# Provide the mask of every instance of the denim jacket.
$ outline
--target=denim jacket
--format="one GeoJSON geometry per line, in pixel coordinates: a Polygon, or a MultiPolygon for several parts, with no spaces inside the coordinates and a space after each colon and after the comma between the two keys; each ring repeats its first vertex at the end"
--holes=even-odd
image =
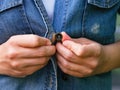
{"type": "MultiPolygon", "coordinates": [[[[114,35],[116,24],[116,15],[120,7],[120,0],[56,0],[55,5],[55,9],[53,21],[50,21],[50,20],[44,6],[42,2],[42,0],[1,0],[0,3],[0,44],[1,44],[7,41],[10,37],[14,35],[29,34],[34,34],[51,39],[52,35],[57,32],[65,31],[68,34],[73,38],[77,38],[84,37],[95,41],[104,45],[110,44],[114,42],[114,35]]],[[[85,78],[77,78],[72,76],[66,75],[64,75],[60,69],[57,66],[55,57],[54,57],[49,61],[48,65],[33,74],[28,76],[24,78],[16,78],[4,75],[0,75],[0,90],[111,90],[111,72],[110,72],[85,78]]]]}

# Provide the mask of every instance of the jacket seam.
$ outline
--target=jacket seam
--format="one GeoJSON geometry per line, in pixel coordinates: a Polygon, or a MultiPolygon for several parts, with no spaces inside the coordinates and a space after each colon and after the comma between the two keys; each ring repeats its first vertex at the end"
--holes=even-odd
{"type": "Polygon", "coordinates": [[[23,15],[26,21],[26,23],[27,23],[30,30],[31,34],[35,34],[34,33],[32,29],[29,21],[26,15],[24,5],[23,8],[24,14],[23,15]]]}
{"type": "Polygon", "coordinates": [[[63,24],[61,25],[63,25],[61,29],[63,29],[61,31],[65,29],[66,22],[67,16],[68,6],[69,0],[65,0],[65,7],[66,7],[64,11],[63,22],[63,24]]]}
{"type": "Polygon", "coordinates": [[[83,12],[82,25],[82,37],[86,36],[85,35],[85,31],[84,29],[85,25],[84,27],[85,21],[86,14],[87,4],[87,0],[86,0],[85,5],[85,7],[83,12]]]}
{"type": "Polygon", "coordinates": [[[45,16],[44,17],[43,10],[42,10],[43,8],[41,10],[41,6],[39,5],[40,3],[43,3],[37,0],[34,0],[35,4],[38,10],[39,10],[41,16],[44,23],[45,24],[45,27],[47,31],[46,32],[45,34],[44,37],[47,37],[47,34],[48,34],[49,28],[45,18],[46,19],[45,16]],[[39,3],[39,4],[38,3],[39,3]]]}

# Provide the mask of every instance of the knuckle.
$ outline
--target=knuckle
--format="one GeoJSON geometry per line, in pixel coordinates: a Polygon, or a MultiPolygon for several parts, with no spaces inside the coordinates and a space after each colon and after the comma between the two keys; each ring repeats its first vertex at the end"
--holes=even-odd
{"type": "Polygon", "coordinates": [[[61,70],[66,74],[68,73],[68,70],[66,69],[61,70]]]}
{"type": "Polygon", "coordinates": [[[48,46],[44,47],[45,48],[41,51],[43,51],[42,54],[44,55],[51,56],[55,54],[56,50],[54,46],[48,46]]]}
{"type": "Polygon", "coordinates": [[[47,49],[45,49],[47,47],[43,47],[45,48],[40,50],[39,55],[41,56],[45,56],[47,53],[47,49]]]}
{"type": "Polygon", "coordinates": [[[11,62],[11,67],[16,69],[19,68],[20,64],[18,62],[14,61],[11,62]]]}
{"type": "Polygon", "coordinates": [[[81,74],[80,77],[83,78],[87,77],[91,74],[83,73],[85,74],[81,74]]]}
{"type": "Polygon", "coordinates": [[[31,40],[33,43],[32,42],[33,46],[39,45],[39,39],[37,35],[31,35],[31,40]]]}
{"type": "Polygon", "coordinates": [[[17,36],[14,36],[10,37],[10,39],[8,41],[9,46],[15,45],[16,43],[15,39],[16,37],[17,36]]]}
{"type": "Polygon", "coordinates": [[[52,46],[50,52],[51,50],[52,55],[54,55],[56,51],[55,46],[52,46]]]}
{"type": "Polygon", "coordinates": [[[80,73],[80,77],[86,77],[92,75],[93,71],[92,69],[86,69],[88,70],[84,70],[84,72],[80,73]]]}
{"type": "Polygon", "coordinates": [[[70,51],[69,53],[67,53],[65,57],[67,60],[71,60],[71,59],[73,55],[70,51]]]}
{"type": "Polygon", "coordinates": [[[26,76],[24,72],[20,72],[16,71],[18,72],[14,71],[12,73],[11,71],[9,75],[13,77],[17,77],[22,78],[26,76]]]}
{"type": "Polygon", "coordinates": [[[96,45],[95,43],[96,51],[97,51],[95,55],[96,56],[100,56],[102,52],[102,46],[99,44],[96,45]]]}
{"type": "Polygon", "coordinates": [[[78,73],[73,76],[75,76],[81,78],[85,77],[86,76],[82,73],[78,73]]]}
{"type": "Polygon", "coordinates": [[[91,75],[93,72],[93,70],[91,69],[87,71],[87,75],[91,75]]]}
{"type": "Polygon", "coordinates": [[[44,64],[48,63],[48,59],[46,58],[42,59],[44,60],[40,60],[40,64],[42,65],[46,65],[44,64]]]}
{"type": "Polygon", "coordinates": [[[84,45],[80,48],[78,48],[77,53],[76,51],[77,56],[81,56],[84,55],[85,51],[85,46],[84,45]]]}
{"type": "Polygon", "coordinates": [[[17,51],[18,50],[16,50],[12,47],[10,47],[7,52],[6,56],[8,57],[6,58],[12,59],[16,58],[18,54],[17,51]]]}
{"type": "Polygon", "coordinates": [[[64,60],[63,65],[66,69],[67,67],[68,69],[69,65],[66,60],[65,62],[64,60]]]}
{"type": "Polygon", "coordinates": [[[83,45],[81,49],[81,54],[84,54],[86,51],[86,45],[83,45]]]}
{"type": "Polygon", "coordinates": [[[25,74],[26,76],[31,75],[36,72],[34,71],[30,72],[28,72],[25,74]]]}
{"type": "Polygon", "coordinates": [[[98,63],[99,62],[95,61],[91,63],[91,67],[92,69],[96,69],[98,65],[98,63]]]}
{"type": "Polygon", "coordinates": [[[27,76],[27,75],[23,73],[16,74],[17,77],[23,78],[27,76]]]}
{"type": "Polygon", "coordinates": [[[16,39],[16,36],[11,36],[10,39],[10,41],[13,41],[15,37],[16,39]]]}
{"type": "Polygon", "coordinates": [[[82,74],[79,75],[80,78],[84,78],[86,76],[82,74]]]}
{"type": "Polygon", "coordinates": [[[19,76],[22,77],[27,75],[23,72],[18,72],[20,73],[16,73],[16,76],[19,76]]]}

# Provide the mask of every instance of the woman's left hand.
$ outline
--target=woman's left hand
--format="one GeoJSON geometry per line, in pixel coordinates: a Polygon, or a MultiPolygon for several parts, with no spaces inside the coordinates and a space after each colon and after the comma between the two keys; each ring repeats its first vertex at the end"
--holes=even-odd
{"type": "Polygon", "coordinates": [[[74,39],[70,38],[67,34],[63,33],[62,34],[64,39],[62,45],[61,43],[57,43],[56,46],[57,50],[57,54],[56,54],[58,61],[57,61],[59,66],[63,72],[69,75],[71,75],[77,77],[86,77],[102,73],[107,72],[109,71],[108,64],[107,66],[107,61],[105,57],[106,57],[105,54],[104,46],[98,43],[85,38],[74,39]],[[64,37],[67,37],[68,38],[66,41],[64,37]]]}

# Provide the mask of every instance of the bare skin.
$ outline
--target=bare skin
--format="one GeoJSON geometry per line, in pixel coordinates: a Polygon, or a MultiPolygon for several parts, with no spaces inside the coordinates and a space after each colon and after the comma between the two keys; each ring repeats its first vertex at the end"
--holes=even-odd
{"type": "Polygon", "coordinates": [[[44,67],[48,62],[51,56],[54,55],[56,50],[55,51],[55,46],[52,46],[50,40],[46,39],[47,38],[40,37],[36,35],[15,35],[17,36],[12,36],[9,40],[1,45],[0,46],[0,74],[8,75],[14,77],[24,77],[28,75],[30,75],[36,71],[44,67]]]}
{"type": "Polygon", "coordinates": [[[6,75],[14,77],[24,77],[28,75],[30,75],[44,67],[48,62],[51,56],[55,54],[55,52],[58,59],[58,64],[62,71],[67,74],[77,77],[86,77],[107,72],[113,69],[118,68],[120,67],[120,42],[114,43],[115,44],[105,45],[105,46],[98,43],[85,38],[81,38],[75,39],[70,38],[67,34],[63,32],[62,34],[63,36],[63,43],[58,43],[57,42],[56,47],[52,45],[51,44],[50,40],[46,39],[47,38],[40,37],[36,35],[19,35],[13,36],[6,42],[1,45],[0,46],[0,74],[6,75]],[[57,52],[56,54],[56,50],[57,48],[57,52]]]}
{"type": "Polygon", "coordinates": [[[98,43],[88,39],[84,38],[73,39],[69,37],[66,33],[62,32],[63,38],[63,43],[57,43],[56,47],[57,51],[57,53],[56,55],[58,59],[58,64],[62,71],[67,74],[70,75],[77,77],[81,77],[79,78],[91,76],[98,74],[104,73],[116,68],[120,67],[120,43],[118,42],[114,44],[106,45],[102,45],[98,43]]]}

